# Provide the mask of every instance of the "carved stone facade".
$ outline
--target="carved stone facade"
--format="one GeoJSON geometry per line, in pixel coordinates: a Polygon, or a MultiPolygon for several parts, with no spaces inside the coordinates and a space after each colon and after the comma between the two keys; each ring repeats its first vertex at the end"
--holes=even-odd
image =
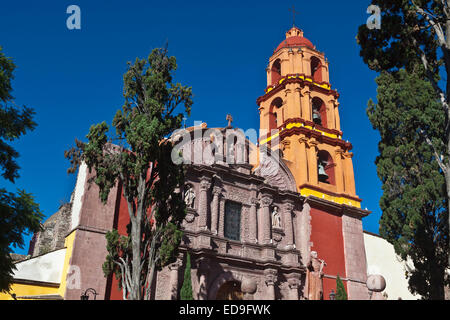
{"type": "MultiPolygon", "coordinates": [[[[185,232],[181,252],[190,252],[192,265],[192,285],[195,299],[216,299],[219,291],[226,283],[235,282],[241,285],[244,278],[247,282],[242,289],[242,296],[246,299],[268,300],[281,299],[287,300],[303,298],[306,278],[306,268],[301,250],[308,250],[309,242],[309,228],[303,226],[309,222],[308,209],[303,207],[304,199],[295,191],[295,182],[284,163],[276,164],[278,160],[269,153],[260,167],[252,171],[250,164],[228,164],[227,157],[223,162],[210,165],[206,164],[189,165],[186,177],[186,188],[193,191],[195,200],[188,213],[183,225],[185,232]],[[227,215],[232,214],[229,210],[229,204],[234,204],[233,209],[239,208],[238,222],[231,226],[227,215]],[[238,238],[230,237],[229,229],[239,225],[238,238]],[[248,290],[248,283],[255,286],[255,290],[248,290]]],[[[182,284],[182,272],[178,278],[175,269],[171,265],[158,272],[155,299],[174,299],[178,294],[173,293],[175,280],[178,279],[178,291],[182,284]]],[[[201,143],[194,136],[204,136],[208,128],[204,127],[191,132],[192,141],[189,146],[182,147],[185,157],[190,146],[194,149],[201,143]]],[[[251,145],[247,140],[244,148],[235,153],[247,157],[251,152],[251,145]]],[[[229,129],[223,136],[230,134],[235,130],[229,129]]],[[[238,149],[228,144],[228,149],[238,149]]],[[[204,153],[204,159],[208,159],[208,155],[204,153]]],[[[225,142],[218,145],[227,145],[225,142]]]]}

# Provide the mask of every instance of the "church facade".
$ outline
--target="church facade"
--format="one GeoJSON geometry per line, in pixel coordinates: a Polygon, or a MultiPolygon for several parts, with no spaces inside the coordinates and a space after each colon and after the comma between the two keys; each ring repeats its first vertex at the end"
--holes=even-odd
{"type": "MultiPolygon", "coordinates": [[[[188,213],[183,224],[184,236],[178,260],[157,273],[152,292],[152,299],[178,299],[183,279],[186,254],[190,254],[192,266],[191,276],[194,298],[201,300],[253,299],[260,300],[315,300],[328,299],[336,286],[336,277],[341,277],[350,299],[359,300],[370,299],[370,292],[367,286],[367,268],[362,221],[370,212],[361,209],[361,200],[356,193],[351,150],[352,144],[342,139],[339,116],[339,93],[332,89],[329,79],[329,65],[324,55],[305,37],[300,29],[294,27],[286,33],[286,38],[274,51],[267,68],[267,86],[263,95],[257,99],[260,119],[260,134],[258,143],[253,144],[242,131],[229,125],[224,128],[210,128],[204,124],[180,131],[172,137],[182,154],[181,161],[187,165],[186,183],[183,188],[188,213]]],[[[45,254],[53,254],[62,250],[53,264],[62,280],[45,294],[66,299],[78,299],[87,288],[94,288],[98,294],[97,299],[123,299],[115,277],[104,278],[102,268],[106,255],[105,233],[114,228],[125,234],[129,217],[120,184],[113,189],[105,206],[98,200],[98,188],[88,183],[90,175],[86,166],[81,165],[66,224],[67,230],[64,247],[45,254]]],[[[19,272],[27,274],[25,265],[19,272]]]]}

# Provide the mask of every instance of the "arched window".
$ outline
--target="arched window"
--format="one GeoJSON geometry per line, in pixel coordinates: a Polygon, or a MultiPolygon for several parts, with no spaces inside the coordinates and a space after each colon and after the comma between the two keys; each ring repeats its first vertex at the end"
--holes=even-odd
{"type": "Polygon", "coordinates": [[[318,164],[317,162],[318,170],[318,178],[319,182],[335,185],[335,165],[331,156],[327,151],[321,150],[318,154],[318,164]]]}
{"type": "Polygon", "coordinates": [[[224,228],[224,234],[225,238],[236,241],[240,241],[241,235],[240,237],[241,219],[241,205],[237,203],[233,202],[227,201],[225,205],[224,228]]]}
{"type": "Polygon", "coordinates": [[[271,70],[271,74],[272,84],[277,84],[278,82],[281,78],[281,63],[280,59],[277,59],[273,64],[271,70]]]}
{"type": "Polygon", "coordinates": [[[311,76],[314,82],[318,82],[318,83],[322,82],[322,64],[320,60],[316,57],[312,57],[311,60],[311,76]]]}
{"type": "Polygon", "coordinates": [[[278,129],[278,127],[282,124],[281,121],[282,121],[280,116],[281,114],[281,110],[278,110],[282,107],[283,103],[283,102],[281,98],[276,98],[271,104],[271,106],[269,112],[269,130],[273,130],[278,129]]]}
{"type": "Polygon", "coordinates": [[[327,127],[327,117],[326,106],[324,102],[319,98],[315,96],[312,100],[312,114],[313,122],[323,127],[327,127]]]}

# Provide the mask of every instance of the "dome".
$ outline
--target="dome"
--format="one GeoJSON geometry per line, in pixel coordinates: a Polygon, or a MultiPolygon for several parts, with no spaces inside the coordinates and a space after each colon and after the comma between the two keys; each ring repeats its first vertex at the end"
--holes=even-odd
{"type": "Polygon", "coordinates": [[[304,37],[303,36],[303,31],[295,27],[291,28],[286,34],[286,39],[282,42],[280,44],[276,49],[275,52],[283,48],[297,46],[305,46],[311,49],[315,49],[315,47],[312,43],[311,41],[304,37]]]}

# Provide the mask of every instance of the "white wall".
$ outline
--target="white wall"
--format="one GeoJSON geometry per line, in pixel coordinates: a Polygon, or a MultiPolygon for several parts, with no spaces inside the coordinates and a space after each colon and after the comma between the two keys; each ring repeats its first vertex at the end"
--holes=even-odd
{"type": "Polygon", "coordinates": [[[410,262],[403,262],[396,254],[393,246],[385,240],[372,234],[364,233],[364,240],[366,252],[367,266],[367,275],[377,274],[382,275],[386,281],[386,288],[384,292],[388,294],[388,300],[398,300],[398,298],[405,300],[416,300],[422,297],[412,295],[408,289],[408,281],[405,275],[406,270],[411,270],[414,265],[410,262]]]}
{"type": "Polygon", "coordinates": [[[88,170],[87,165],[83,162],[80,166],[78,170],[78,174],[75,188],[73,201],[72,205],[71,220],[72,218],[71,226],[69,232],[76,228],[79,224],[82,205],[82,199],[84,194],[86,181],[88,170]]]}
{"type": "Polygon", "coordinates": [[[15,264],[17,269],[14,273],[13,277],[16,279],[30,280],[37,281],[59,284],[61,280],[62,273],[66,251],[66,248],[51,252],[47,254],[19,262],[15,264]]]}

